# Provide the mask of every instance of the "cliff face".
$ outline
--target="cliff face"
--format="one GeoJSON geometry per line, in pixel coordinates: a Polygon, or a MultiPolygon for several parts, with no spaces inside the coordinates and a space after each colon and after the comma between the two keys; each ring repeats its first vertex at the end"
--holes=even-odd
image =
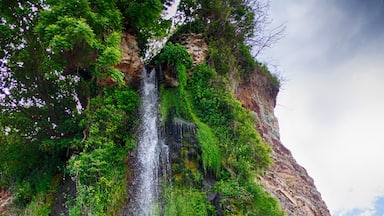
{"type": "MultiPolygon", "coordinates": [[[[235,95],[245,108],[249,109],[257,116],[258,120],[257,129],[265,142],[271,145],[273,151],[271,156],[275,162],[260,180],[265,189],[278,199],[283,209],[289,216],[293,215],[300,216],[329,216],[330,214],[324,201],[322,200],[321,195],[316,188],[313,180],[308,174],[306,170],[296,162],[291,153],[280,141],[279,128],[278,121],[274,114],[274,108],[276,104],[276,99],[279,89],[271,83],[267,76],[259,72],[255,72],[250,75],[246,81],[235,84],[235,95]]],[[[202,40],[200,36],[191,34],[193,35],[184,36],[183,44],[187,49],[189,53],[197,63],[202,63],[206,56],[207,45],[202,40]]]]}
{"type": "Polygon", "coordinates": [[[279,200],[282,207],[289,215],[306,216],[326,216],[330,215],[329,211],[324,201],[322,200],[321,195],[316,188],[313,180],[308,174],[306,170],[296,162],[291,153],[280,141],[278,121],[274,114],[274,108],[276,104],[276,97],[278,92],[278,88],[272,85],[266,76],[257,72],[250,75],[249,79],[245,82],[240,83],[236,88],[235,92],[236,96],[242,103],[244,107],[253,111],[258,118],[258,123],[257,128],[264,141],[270,144],[273,150],[272,156],[274,164],[261,179],[263,186],[279,200]]]}
{"type": "Polygon", "coordinates": [[[121,40],[120,48],[122,52],[122,56],[121,60],[119,64],[114,67],[124,73],[126,82],[133,84],[138,83],[140,83],[141,77],[141,73],[144,67],[140,57],[140,52],[136,38],[136,37],[127,33],[123,33],[121,40]]]}
{"type": "MultiPolygon", "coordinates": [[[[114,68],[124,73],[124,81],[129,84],[138,87],[141,79],[141,73],[144,67],[140,57],[140,52],[137,41],[135,36],[127,33],[123,33],[121,39],[120,47],[122,55],[120,63],[114,66],[114,68]]],[[[105,78],[97,78],[97,86],[110,86],[116,84],[114,80],[109,76],[105,78]]]]}

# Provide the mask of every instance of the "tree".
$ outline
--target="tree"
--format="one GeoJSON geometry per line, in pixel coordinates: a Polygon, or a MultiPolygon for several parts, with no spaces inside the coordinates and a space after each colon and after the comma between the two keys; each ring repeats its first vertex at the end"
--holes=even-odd
{"type": "MultiPolygon", "coordinates": [[[[0,73],[0,147],[3,151],[0,155],[0,182],[8,186],[12,184],[16,194],[29,187],[33,192],[20,198],[22,203],[28,203],[36,191],[50,184],[49,178],[59,173],[63,173],[63,168],[69,159],[78,154],[86,155],[99,147],[90,140],[89,128],[100,127],[104,132],[99,134],[99,140],[108,140],[110,151],[114,152],[126,147],[125,141],[132,149],[132,135],[128,132],[134,132],[136,118],[134,110],[137,103],[137,92],[124,86],[123,73],[113,68],[121,59],[120,42],[122,32],[126,31],[140,37],[142,48],[150,37],[166,31],[167,23],[160,18],[162,11],[169,0],[112,0],[108,1],[92,0],[5,0],[0,4],[0,60],[1,66],[0,73]],[[99,110],[114,116],[119,124],[103,121],[103,124],[96,125],[96,120],[89,115],[99,110]],[[97,79],[110,77],[120,85],[108,91],[96,85],[97,79]],[[44,175],[48,176],[44,182],[37,179],[44,175]],[[106,92],[113,91],[116,96],[110,97],[106,92]],[[123,107],[130,103],[129,112],[123,107]],[[112,129],[117,133],[109,138],[112,129]],[[106,101],[101,105],[93,101],[106,101]],[[159,26],[158,20],[165,24],[159,26]]],[[[102,118],[108,119],[108,115],[102,118]]]]}
{"type": "Polygon", "coordinates": [[[185,23],[202,22],[205,24],[198,25],[204,29],[199,29],[200,32],[204,32],[210,37],[217,39],[225,39],[226,43],[230,43],[233,49],[240,40],[240,43],[246,42],[254,51],[256,57],[263,49],[268,47],[280,39],[284,31],[284,26],[280,26],[269,32],[266,31],[266,26],[271,23],[267,13],[269,7],[269,3],[261,0],[216,0],[212,1],[200,0],[181,0],[179,7],[181,23],[185,23]]]}

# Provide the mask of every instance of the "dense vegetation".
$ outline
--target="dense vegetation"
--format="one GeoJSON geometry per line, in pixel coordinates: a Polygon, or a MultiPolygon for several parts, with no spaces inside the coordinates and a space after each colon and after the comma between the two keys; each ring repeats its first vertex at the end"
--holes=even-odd
{"type": "MultiPolygon", "coordinates": [[[[67,196],[65,205],[69,210],[69,215],[118,215],[126,201],[126,173],[131,169],[125,162],[127,155],[136,148],[139,95],[137,90],[126,84],[123,73],[113,68],[121,59],[120,42],[122,31],[137,36],[142,52],[146,50],[148,39],[165,35],[172,22],[161,18],[161,13],[170,0],[31,0],[2,2],[0,6],[0,55],[1,59],[0,94],[1,115],[0,120],[0,187],[11,190],[14,195],[15,212],[22,215],[48,215],[52,212],[62,179],[71,178],[76,186],[76,196],[67,196]],[[98,86],[97,80],[111,78],[115,84],[110,86],[98,86]]],[[[240,78],[245,79],[249,73],[259,70],[269,75],[272,81],[278,86],[277,80],[251,56],[251,44],[260,28],[259,2],[239,0],[214,1],[196,0],[182,0],[178,10],[184,14],[172,41],[187,32],[201,33],[209,44],[208,63],[192,67],[191,58],[181,45],[168,43],[159,57],[159,64],[166,64],[176,72],[179,85],[173,88],[162,86],[160,112],[164,121],[175,116],[197,125],[196,137],[202,152],[201,159],[188,167],[193,174],[191,182],[181,178],[172,185],[164,182],[164,215],[214,215],[217,210],[208,200],[208,192],[220,193],[223,210],[226,215],[281,215],[278,203],[254,181],[271,163],[269,146],[263,143],[255,128],[255,120],[233,96],[230,80],[240,78]],[[214,176],[216,183],[208,188],[203,188],[202,181],[206,175],[214,176]]]]}
{"type": "Polygon", "coordinates": [[[223,213],[227,215],[279,215],[283,214],[277,201],[268,194],[257,182],[257,176],[263,173],[272,162],[269,155],[271,150],[268,144],[264,143],[255,128],[256,120],[249,111],[245,110],[233,94],[233,80],[247,79],[248,75],[257,71],[266,74],[272,83],[278,87],[279,83],[278,79],[252,57],[249,41],[255,38],[255,29],[260,23],[255,18],[255,7],[260,7],[259,2],[255,1],[182,1],[178,9],[183,12],[184,22],[170,40],[177,42],[181,40],[184,33],[197,33],[203,35],[209,46],[209,52],[207,58],[207,64],[202,64],[191,67],[191,60],[186,51],[181,45],[169,43],[165,46],[159,58],[162,63],[166,65],[165,70],[176,70],[179,83],[178,87],[169,87],[165,84],[160,88],[161,102],[160,111],[164,123],[180,118],[197,126],[196,136],[201,152],[201,157],[183,159],[185,164],[180,172],[180,164],[172,169],[176,174],[173,185],[165,185],[165,211],[178,212],[170,215],[202,215],[223,213]],[[208,194],[219,194],[220,199],[219,204],[207,200],[208,194]],[[207,178],[214,178],[215,184],[207,184],[207,178]],[[182,194],[188,195],[189,199],[183,199],[182,194]],[[195,206],[194,210],[188,210],[191,206],[195,206]]]}
{"type": "Polygon", "coordinates": [[[160,108],[163,122],[173,121],[167,118],[177,118],[194,123],[197,127],[196,137],[202,153],[201,158],[196,158],[197,161],[185,161],[186,165],[182,169],[188,169],[192,175],[177,176],[173,185],[165,186],[166,211],[177,211],[179,215],[206,215],[208,211],[215,216],[215,209],[207,199],[207,193],[219,193],[221,197],[221,203],[225,215],[283,215],[276,200],[269,195],[255,180],[272,162],[269,156],[271,150],[268,144],[264,143],[255,128],[256,120],[249,111],[245,110],[228,89],[230,88],[225,76],[219,76],[213,68],[205,64],[197,65],[191,69],[191,77],[187,72],[191,61],[185,49],[180,45],[168,44],[160,55],[160,60],[172,65],[176,68],[179,83],[177,87],[170,88],[164,85],[161,88],[161,104],[160,108]],[[215,185],[208,186],[203,184],[203,178],[208,175],[213,177],[216,181],[215,185]],[[179,202],[181,194],[189,194],[189,199],[179,202]],[[198,206],[191,212],[186,212],[189,206],[198,206]],[[199,171],[199,163],[202,167],[199,171]]]}
{"type": "Polygon", "coordinates": [[[113,67],[121,59],[120,43],[121,33],[125,31],[138,36],[141,47],[145,47],[150,36],[164,34],[167,21],[162,21],[160,15],[168,1],[158,0],[127,1],[123,0],[102,1],[96,0],[45,0],[28,0],[26,1],[4,1],[0,6],[1,69],[0,84],[2,90],[0,100],[1,112],[0,129],[0,183],[1,187],[11,189],[15,197],[14,202],[22,215],[48,215],[54,205],[59,184],[63,178],[71,178],[76,182],[77,196],[63,203],[69,207],[71,215],[89,214],[93,215],[118,214],[125,201],[126,193],[126,183],[125,176],[128,168],[125,163],[127,153],[135,147],[137,122],[137,111],[139,99],[137,90],[125,86],[124,75],[113,67]],[[113,86],[97,86],[97,80],[109,77],[117,84],[113,86]]]}

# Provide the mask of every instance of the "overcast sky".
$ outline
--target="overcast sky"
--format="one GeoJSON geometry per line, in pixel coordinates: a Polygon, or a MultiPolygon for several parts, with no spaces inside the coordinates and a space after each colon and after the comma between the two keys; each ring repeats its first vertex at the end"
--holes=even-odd
{"type": "Polygon", "coordinates": [[[333,215],[357,215],[384,215],[384,142],[382,137],[384,131],[384,0],[271,0],[270,14],[274,25],[285,23],[286,27],[285,37],[261,55],[261,59],[269,64],[277,66],[285,80],[279,94],[276,114],[279,119],[282,141],[292,152],[297,161],[306,168],[315,181],[317,187],[333,215]]]}

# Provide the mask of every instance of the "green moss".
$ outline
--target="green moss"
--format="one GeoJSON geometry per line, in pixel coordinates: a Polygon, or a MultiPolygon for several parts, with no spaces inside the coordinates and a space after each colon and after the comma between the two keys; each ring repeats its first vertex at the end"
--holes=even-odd
{"type": "MultiPolygon", "coordinates": [[[[162,121],[162,123],[165,123],[170,114],[171,109],[174,108],[176,112],[181,109],[177,107],[174,106],[177,106],[181,103],[177,103],[180,101],[174,101],[178,98],[176,97],[175,96],[175,89],[173,88],[164,88],[164,86],[161,86],[160,93],[160,104],[159,111],[162,121]]],[[[178,116],[181,114],[177,113],[175,114],[178,116]]]]}
{"type": "Polygon", "coordinates": [[[196,136],[201,148],[202,152],[202,156],[203,166],[206,173],[209,170],[211,170],[217,175],[219,172],[221,160],[220,159],[220,154],[218,145],[218,141],[216,137],[209,126],[200,121],[196,119],[195,120],[198,127],[198,128],[196,136]]]}
{"type": "MultiPolygon", "coordinates": [[[[270,196],[259,184],[255,183],[256,176],[262,174],[272,162],[270,157],[271,149],[269,145],[263,142],[255,127],[257,122],[252,114],[243,108],[241,104],[229,90],[227,75],[237,65],[232,56],[227,59],[221,59],[221,48],[210,49],[211,57],[218,59],[211,59],[211,66],[205,65],[196,65],[190,72],[192,76],[188,75],[187,68],[180,59],[174,64],[179,82],[179,86],[172,88],[162,87],[160,96],[161,100],[160,112],[164,121],[170,118],[181,118],[196,124],[197,128],[196,137],[201,150],[201,161],[203,169],[202,176],[214,172],[218,182],[211,190],[218,192],[223,196],[222,203],[226,215],[265,215],[278,216],[283,214],[276,199],[270,196]],[[222,71],[218,73],[213,67],[218,68],[222,71]]],[[[196,174],[196,169],[190,164],[196,164],[195,161],[183,160],[183,167],[176,164],[171,166],[179,171],[175,173],[174,179],[178,186],[168,186],[166,190],[166,200],[165,215],[189,215],[194,212],[190,207],[195,205],[196,209],[206,206],[206,201],[202,200],[201,185],[197,184],[188,184],[195,189],[185,189],[184,186],[191,182],[191,177],[198,181],[200,176],[196,174]],[[187,196],[190,200],[185,200],[187,196]]],[[[255,68],[255,62],[245,58],[243,64],[244,68],[255,68]]],[[[174,61],[163,57],[168,63],[174,61]]],[[[188,155],[185,149],[180,154],[188,155]]],[[[166,56],[175,56],[169,52],[166,56]]],[[[224,50],[223,54],[230,52],[224,50]]],[[[207,214],[204,210],[202,214],[207,214]]]]}
{"type": "Polygon", "coordinates": [[[270,146],[263,142],[255,127],[256,123],[250,113],[246,111],[230,92],[227,91],[226,83],[219,79],[215,74],[213,70],[205,65],[201,65],[196,67],[190,81],[189,89],[193,98],[193,106],[197,116],[211,128],[217,138],[220,145],[221,152],[225,166],[233,172],[237,173],[246,178],[252,170],[260,173],[268,167],[271,162],[270,155],[271,151],[270,146]]]}
{"type": "Polygon", "coordinates": [[[216,190],[221,193],[222,197],[222,202],[225,207],[225,215],[258,215],[262,216],[266,215],[271,216],[280,216],[284,215],[276,199],[272,197],[269,193],[264,190],[261,185],[258,184],[251,181],[243,182],[231,178],[231,179],[222,180],[218,182],[215,186],[216,190]]]}
{"type": "Polygon", "coordinates": [[[207,195],[205,193],[195,189],[191,188],[177,187],[168,185],[164,187],[164,198],[166,202],[164,209],[164,215],[171,216],[175,215],[192,216],[205,216],[214,214],[213,206],[211,206],[207,199],[207,195]]]}

